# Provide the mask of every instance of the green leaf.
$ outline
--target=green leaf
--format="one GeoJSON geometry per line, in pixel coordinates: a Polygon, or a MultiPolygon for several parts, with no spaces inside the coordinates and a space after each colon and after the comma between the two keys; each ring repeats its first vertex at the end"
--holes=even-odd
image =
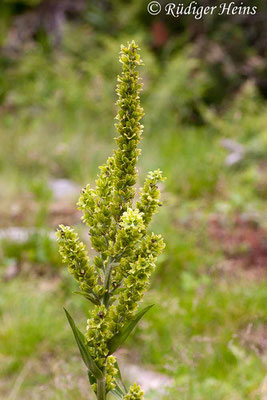
{"type": "Polygon", "coordinates": [[[100,305],[99,299],[98,301],[97,299],[86,292],[82,291],[75,291],[72,293],[77,294],[84,297],[88,300],[92,302],[92,303],[96,305],[100,305]]]}
{"type": "Polygon", "coordinates": [[[94,376],[97,379],[103,379],[104,377],[102,372],[98,367],[92,358],[85,344],[85,340],[84,336],[79,330],[76,326],[72,318],[65,308],[64,309],[66,315],[73,332],[76,341],[80,351],[83,360],[85,364],[90,371],[94,376]]]}
{"type": "Polygon", "coordinates": [[[116,399],[122,400],[124,396],[124,394],[122,392],[117,389],[117,386],[116,388],[110,391],[110,393],[112,393],[114,397],[118,398],[116,399]]]}
{"type": "Polygon", "coordinates": [[[107,343],[109,351],[109,354],[113,354],[118,348],[128,337],[139,321],[143,316],[153,305],[149,305],[151,306],[148,306],[143,309],[138,313],[130,320],[126,322],[126,323],[119,332],[112,337],[107,343]]]}
{"type": "Polygon", "coordinates": [[[117,370],[118,370],[117,375],[116,383],[117,383],[119,387],[120,384],[120,387],[124,393],[125,394],[127,394],[127,390],[123,382],[119,366],[117,360],[114,365],[117,370]]]}

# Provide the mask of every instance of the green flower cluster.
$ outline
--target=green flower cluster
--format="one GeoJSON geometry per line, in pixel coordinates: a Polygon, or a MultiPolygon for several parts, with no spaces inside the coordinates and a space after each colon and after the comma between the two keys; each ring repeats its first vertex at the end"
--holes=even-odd
{"type": "Polygon", "coordinates": [[[94,265],[90,265],[87,251],[85,249],[85,245],[79,240],[76,232],[72,229],[61,224],[56,234],[58,240],[59,246],[59,251],[61,255],[63,263],[67,265],[70,272],[79,283],[80,287],[83,291],[93,295],[96,301],[103,290],[101,286],[97,284],[98,280],[94,265]]]}
{"type": "Polygon", "coordinates": [[[112,321],[110,314],[111,309],[108,310],[102,303],[100,306],[97,306],[92,310],[91,315],[87,322],[87,330],[86,335],[87,343],[90,348],[90,353],[92,357],[96,360],[99,367],[105,366],[106,359],[109,353],[107,345],[107,341],[113,336],[112,321]]]}
{"type": "Polygon", "coordinates": [[[134,384],[134,385],[130,387],[130,391],[123,397],[123,400],[143,400],[143,397],[144,393],[139,386],[135,383],[134,384]]]}
{"type": "Polygon", "coordinates": [[[115,382],[115,378],[118,372],[118,370],[115,365],[116,365],[117,362],[116,357],[112,356],[109,356],[107,359],[106,376],[106,380],[107,392],[111,391],[111,390],[115,389],[116,385],[115,382]]]}
{"type": "Polygon", "coordinates": [[[153,172],[149,172],[146,180],[143,187],[140,192],[140,201],[137,202],[137,207],[140,212],[143,213],[143,220],[146,226],[150,223],[153,216],[157,211],[159,206],[163,205],[162,204],[159,199],[160,199],[160,191],[157,185],[159,181],[163,181],[166,179],[162,177],[162,173],[159,169],[153,172]]]}
{"type": "Polygon", "coordinates": [[[119,271],[123,277],[122,284],[123,289],[120,292],[118,296],[118,303],[116,307],[117,314],[119,315],[119,321],[123,322],[131,317],[144,295],[146,289],[149,284],[150,277],[155,267],[155,263],[158,256],[161,253],[165,246],[162,237],[159,235],[151,234],[151,235],[147,234],[140,242],[139,247],[137,247],[132,257],[127,260],[125,258],[123,264],[122,264],[124,268],[119,271]]]}
{"type": "MultiPolygon", "coordinates": [[[[122,72],[118,79],[117,91],[119,98],[117,103],[119,107],[116,127],[119,135],[116,141],[118,148],[101,168],[95,188],[88,186],[82,190],[77,206],[83,213],[82,219],[89,228],[91,245],[97,253],[91,264],[83,243],[79,241],[78,236],[72,229],[61,225],[57,233],[60,252],[71,273],[79,283],[82,291],[80,293],[94,304],[87,323],[87,331],[84,338],[86,349],[81,346],[83,353],[87,350],[95,366],[90,373],[90,381],[98,399],[105,400],[108,392],[114,393],[123,400],[143,400],[143,392],[139,386],[133,385],[128,393],[120,384],[120,374],[116,358],[111,355],[123,336],[122,332],[135,320],[135,312],[148,286],[158,256],[165,247],[162,236],[147,232],[148,225],[161,204],[158,183],[164,180],[160,170],[149,172],[143,187],[140,191],[140,199],[134,207],[135,187],[137,179],[136,165],[140,151],[137,147],[140,141],[143,127],[140,122],[143,112],[140,103],[139,94],[142,86],[136,68],[142,64],[136,43],[132,42],[125,47],[121,46],[120,61],[122,65],[122,72]]],[[[80,340],[81,336],[76,331],[76,336],[80,340]]]]}

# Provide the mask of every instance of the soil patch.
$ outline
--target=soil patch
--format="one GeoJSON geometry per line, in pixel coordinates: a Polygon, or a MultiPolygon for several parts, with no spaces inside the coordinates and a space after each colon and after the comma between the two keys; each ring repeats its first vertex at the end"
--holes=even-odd
{"type": "Polygon", "coordinates": [[[245,269],[248,273],[252,273],[260,277],[267,276],[267,232],[255,222],[247,220],[237,215],[231,222],[215,218],[209,221],[209,234],[215,242],[219,243],[220,248],[222,249],[226,257],[227,261],[231,261],[231,266],[239,266],[245,269]]]}

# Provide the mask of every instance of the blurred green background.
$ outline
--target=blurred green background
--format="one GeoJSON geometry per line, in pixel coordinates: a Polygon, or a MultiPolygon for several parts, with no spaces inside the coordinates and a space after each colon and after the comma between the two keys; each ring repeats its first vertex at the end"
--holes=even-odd
{"type": "MultiPolygon", "coordinates": [[[[74,225],[86,241],[87,235],[80,223],[80,215],[75,206],[81,187],[95,179],[98,169],[114,147],[116,105],[116,77],[120,70],[118,59],[119,45],[133,39],[139,44],[145,65],[140,71],[144,85],[141,101],[146,114],[143,120],[145,127],[139,166],[141,184],[147,171],[160,167],[168,179],[162,188],[164,205],[155,219],[153,230],[164,235],[167,246],[160,260],[144,303],[156,305],[118,356],[124,366],[126,379],[135,379],[144,385],[148,400],[267,400],[266,359],[267,330],[266,315],[267,240],[266,236],[267,160],[267,76],[266,72],[267,4],[258,0],[250,1],[259,8],[256,15],[205,16],[200,21],[186,15],[177,19],[163,15],[150,16],[145,1],[99,0],[2,0],[0,6],[0,241],[0,398],[9,400],[22,399],[93,399],[82,363],[61,307],[67,306],[85,330],[84,313],[88,313],[86,301],[72,294],[76,287],[59,259],[53,233],[59,223],[74,225]]],[[[202,0],[201,5],[221,4],[216,1],[202,0]]]]}

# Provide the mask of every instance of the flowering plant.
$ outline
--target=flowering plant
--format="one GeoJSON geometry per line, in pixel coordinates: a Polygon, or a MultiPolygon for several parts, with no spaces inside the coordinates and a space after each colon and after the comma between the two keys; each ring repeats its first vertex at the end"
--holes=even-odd
{"type": "Polygon", "coordinates": [[[63,261],[80,286],[79,294],[95,305],[87,322],[87,331],[85,336],[79,331],[69,313],[65,310],[69,322],[88,372],[89,380],[98,400],[105,400],[111,395],[118,399],[129,400],[143,400],[143,392],[139,386],[135,384],[127,391],[122,381],[120,370],[114,353],[127,338],[138,322],[151,306],[136,312],[138,306],[148,285],[157,258],[164,248],[163,237],[148,232],[148,225],[160,205],[160,192],[156,184],[164,179],[160,170],[149,172],[144,184],[140,191],[139,199],[134,207],[135,188],[137,177],[136,165],[140,151],[137,147],[140,141],[143,127],[140,122],[144,112],[140,105],[139,93],[142,87],[137,69],[142,62],[138,53],[138,46],[132,42],[126,46],[121,46],[120,59],[122,66],[122,73],[118,78],[117,93],[119,97],[117,103],[119,107],[116,127],[119,135],[116,139],[118,147],[104,165],[100,167],[100,172],[94,189],[88,185],[82,190],[78,205],[83,214],[82,220],[88,226],[91,243],[97,254],[92,261],[88,256],[85,246],[79,239],[77,234],[70,227],[61,225],[57,232],[60,253],[63,261]]]}

